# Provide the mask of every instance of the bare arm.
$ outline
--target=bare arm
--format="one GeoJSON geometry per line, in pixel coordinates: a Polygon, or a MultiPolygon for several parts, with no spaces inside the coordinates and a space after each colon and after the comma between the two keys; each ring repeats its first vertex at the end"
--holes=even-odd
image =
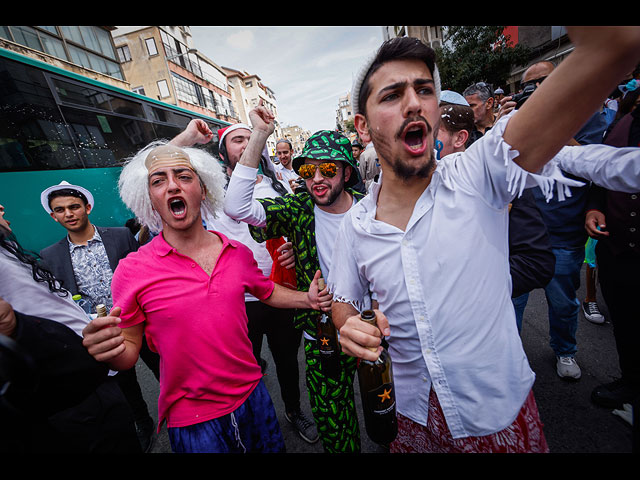
{"type": "Polygon", "coordinates": [[[326,288],[320,292],[318,290],[318,281],[322,272],[318,269],[307,292],[299,291],[291,289],[275,284],[273,293],[266,299],[262,302],[276,308],[291,308],[310,309],[328,311],[331,305],[331,294],[328,293],[326,288]]]}
{"type": "Polygon", "coordinates": [[[213,134],[204,120],[196,119],[190,121],[185,130],[172,139],[169,143],[181,147],[190,147],[196,144],[205,144],[212,140],[213,134]]]}
{"type": "Polygon", "coordinates": [[[137,361],[141,347],[144,327],[143,323],[123,329],[118,326],[121,321],[119,317],[121,308],[115,307],[107,317],[99,317],[91,321],[83,330],[83,344],[89,353],[98,361],[107,363],[113,370],[127,370],[133,367],[137,361]]]}
{"type": "Polygon", "coordinates": [[[529,172],[537,172],[575,135],[588,119],[599,107],[624,75],[634,68],[638,61],[640,53],[640,27],[567,27],[571,39],[575,46],[574,50],[537,89],[506,126],[504,140],[521,154],[513,160],[529,172]]]}

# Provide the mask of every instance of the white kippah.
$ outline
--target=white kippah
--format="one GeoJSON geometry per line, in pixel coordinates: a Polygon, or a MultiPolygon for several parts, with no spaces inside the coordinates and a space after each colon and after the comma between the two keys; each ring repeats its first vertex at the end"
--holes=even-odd
{"type": "Polygon", "coordinates": [[[449,102],[447,103],[469,106],[469,104],[464,97],[460,94],[456,92],[449,90],[442,91],[440,101],[449,102]]]}

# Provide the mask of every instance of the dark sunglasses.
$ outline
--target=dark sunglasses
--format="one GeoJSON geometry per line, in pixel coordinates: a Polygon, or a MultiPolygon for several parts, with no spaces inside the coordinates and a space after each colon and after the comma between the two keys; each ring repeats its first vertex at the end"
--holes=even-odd
{"type": "Polygon", "coordinates": [[[330,178],[334,177],[337,173],[338,168],[335,162],[323,162],[316,166],[315,164],[304,164],[300,166],[298,170],[298,174],[304,179],[309,179],[314,177],[317,167],[319,170],[321,175],[326,178],[330,178]]]}

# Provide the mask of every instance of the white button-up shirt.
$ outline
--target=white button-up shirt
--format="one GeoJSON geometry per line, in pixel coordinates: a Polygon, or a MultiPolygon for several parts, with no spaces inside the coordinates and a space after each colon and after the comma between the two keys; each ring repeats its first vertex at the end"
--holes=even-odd
{"type": "MultiPolygon", "coordinates": [[[[528,363],[517,329],[511,297],[511,280],[509,268],[508,205],[521,188],[538,184],[551,196],[554,181],[575,185],[554,169],[548,178],[530,174],[511,161],[517,154],[501,137],[509,115],[464,153],[449,155],[440,160],[430,183],[417,202],[405,231],[376,219],[376,205],[381,183],[373,183],[371,192],[347,214],[337,237],[329,282],[335,301],[350,302],[360,310],[365,292],[370,288],[390,323],[389,351],[392,359],[398,412],[423,426],[427,423],[430,388],[435,389],[453,438],[493,434],[509,426],[516,418],[533,385],[535,376],[528,363]]],[[[560,195],[571,194],[566,188],[560,195]]]]}

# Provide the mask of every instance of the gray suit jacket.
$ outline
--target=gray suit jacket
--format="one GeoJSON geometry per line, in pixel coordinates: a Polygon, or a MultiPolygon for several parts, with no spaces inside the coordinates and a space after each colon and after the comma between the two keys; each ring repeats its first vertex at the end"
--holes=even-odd
{"type": "MultiPolygon", "coordinates": [[[[68,290],[73,294],[78,293],[78,287],[76,282],[70,255],[67,237],[66,236],[58,242],[45,248],[40,252],[41,262],[42,266],[52,272],[57,279],[62,283],[63,288],[68,290]]],[[[104,244],[112,271],[115,271],[119,261],[130,253],[138,249],[138,244],[128,228],[124,227],[100,227],[96,226],[104,244]]]]}

